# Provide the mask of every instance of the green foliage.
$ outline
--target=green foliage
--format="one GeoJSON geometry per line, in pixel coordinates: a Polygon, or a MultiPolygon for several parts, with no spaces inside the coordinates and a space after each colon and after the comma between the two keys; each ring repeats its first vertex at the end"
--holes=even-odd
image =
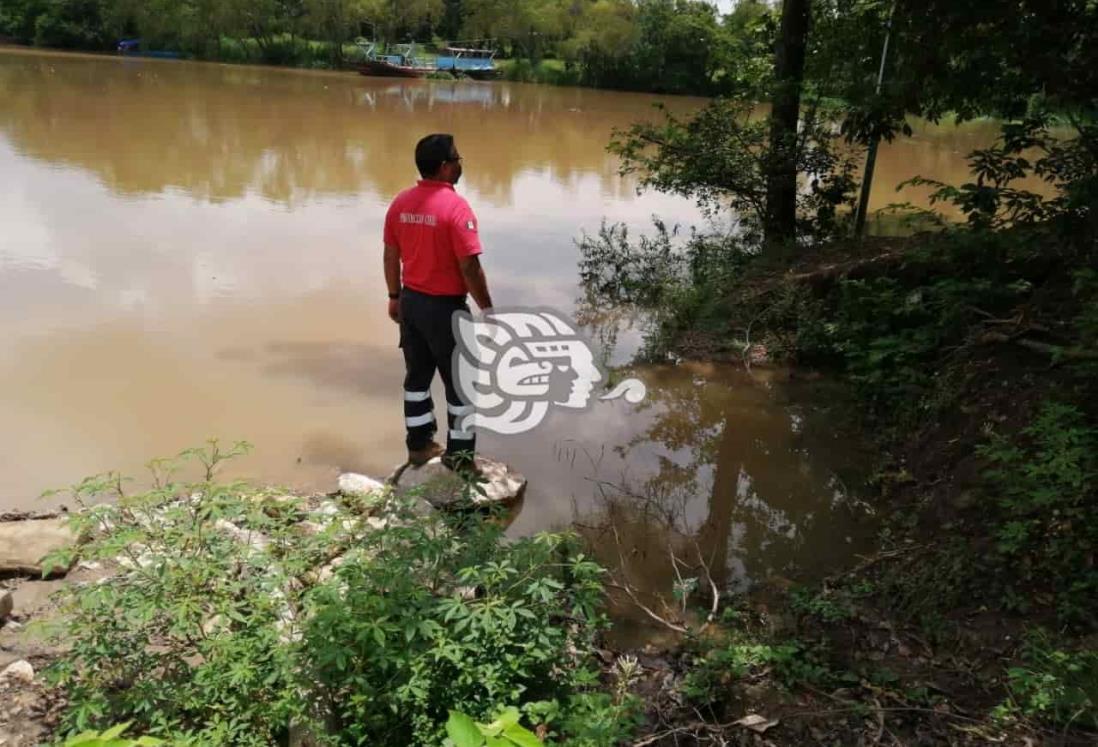
{"type": "Polygon", "coordinates": [[[1098,620],[1098,571],[1093,564],[1098,542],[1098,430],[1077,407],[1051,400],[1044,404],[1034,420],[1015,438],[994,434],[978,451],[992,463],[986,475],[999,509],[995,532],[998,551],[1009,564],[1012,578],[1024,585],[1035,585],[1048,589],[1057,596],[1059,613],[1066,622],[1094,625],[1098,620]]]}
{"type": "Polygon", "coordinates": [[[122,736],[131,724],[119,724],[102,732],[87,731],[73,736],[67,739],[62,743],[61,747],[156,747],[167,743],[153,737],[145,736],[134,739],[127,738],[122,736]]]}
{"type": "Polygon", "coordinates": [[[172,743],[266,745],[284,739],[292,723],[337,743],[438,744],[450,709],[485,719],[501,702],[558,701],[563,739],[573,717],[599,689],[592,654],[595,634],[603,628],[601,569],[579,551],[575,537],[545,534],[505,543],[497,523],[471,513],[419,516],[411,503],[381,493],[373,500],[314,504],[214,478],[219,463],[247,448],[242,445],[226,452],[214,441],[204,449],[185,451],[179,459],[153,462],[153,488],[135,495],[126,495],[122,478],[113,474],[87,479],[71,491],[84,510],[73,515],[74,529],[88,541],[79,548],[80,556],[119,569],[104,582],[69,588],[55,634],[70,647],[49,675],[69,696],[61,731],[70,733],[128,720],[139,732],[170,739],[172,743]],[[89,505],[104,494],[114,494],[115,504],[89,505]],[[175,480],[187,472],[198,479],[175,480]]]}
{"type": "Polygon", "coordinates": [[[504,708],[490,723],[485,724],[476,722],[466,714],[451,710],[446,725],[446,733],[454,747],[537,747],[542,743],[534,733],[519,724],[520,714],[518,709],[514,707],[504,708]]]}
{"type": "Polygon", "coordinates": [[[790,596],[790,605],[793,610],[801,614],[816,617],[825,622],[832,623],[851,619],[854,615],[854,609],[849,599],[845,599],[839,594],[814,593],[804,587],[793,590],[790,596]]]}
{"type": "Polygon", "coordinates": [[[569,85],[587,85],[668,93],[714,94],[751,87],[770,67],[771,16],[764,4],[751,0],[723,24],[711,3],[694,0],[468,0],[312,0],[243,2],[239,0],[11,0],[0,7],[0,34],[39,45],[110,50],[121,36],[140,36],[147,48],[174,50],[202,58],[312,67],[337,67],[349,60],[345,43],[363,33],[381,42],[424,40],[440,43],[457,38],[490,38],[510,60],[501,61],[501,69],[509,80],[569,85]]]}
{"type": "Polygon", "coordinates": [[[591,690],[575,693],[563,703],[556,700],[528,703],[523,709],[532,723],[544,728],[549,739],[567,747],[599,747],[629,743],[637,734],[643,720],[643,702],[637,697],[626,692],[627,683],[619,678],[615,694],[591,690]]]}
{"type": "MultiPolygon", "coordinates": [[[[685,120],[665,112],[662,124],[640,123],[615,133],[609,149],[622,159],[622,174],[637,174],[645,186],[695,199],[710,216],[730,210],[737,216],[737,231],[747,245],[759,245],[766,211],[767,188],[775,166],[769,138],[770,123],[755,114],[755,102],[745,97],[715,99],[694,116],[685,120]]],[[[797,191],[797,234],[803,242],[813,243],[837,236],[844,231],[845,219],[839,207],[851,204],[855,185],[853,160],[836,148],[836,138],[826,113],[815,109],[804,118],[793,156],[795,170],[806,177],[807,189],[797,191]]]]}
{"type": "Polygon", "coordinates": [[[634,244],[625,225],[602,225],[597,236],[584,236],[580,242],[580,275],[585,290],[584,305],[587,313],[596,313],[601,309],[626,306],[636,307],[648,312],[649,333],[646,340],[645,353],[652,358],[662,357],[686,331],[703,332],[720,338],[728,333],[729,318],[724,305],[725,295],[734,278],[751,256],[735,239],[692,232],[686,239],[680,239],[678,227],[670,227],[656,219],[654,235],[642,235],[634,244]]]}
{"type": "Polygon", "coordinates": [[[104,0],[46,0],[38,7],[39,11],[34,21],[33,44],[40,46],[49,46],[95,50],[109,49],[113,46],[116,30],[107,26],[104,0]]]}
{"type": "Polygon", "coordinates": [[[72,648],[50,671],[51,680],[65,689],[70,703],[61,728],[76,731],[131,719],[140,731],[166,737],[190,737],[202,743],[268,744],[294,720],[308,717],[292,648],[284,639],[296,625],[291,612],[301,602],[289,583],[322,550],[317,543],[279,563],[280,551],[295,543],[290,516],[263,510],[269,496],[237,483],[219,484],[212,477],[219,462],[247,449],[243,444],[225,453],[215,442],[206,449],[184,452],[179,461],[153,463],[154,487],[145,493],[127,495],[117,474],[86,479],[72,490],[72,496],[88,510],[72,515],[73,530],[91,539],[79,551],[86,560],[123,566],[120,573],[101,583],[68,588],[57,635],[72,648]],[[176,482],[172,478],[182,468],[204,473],[196,482],[176,482]],[[241,545],[236,534],[269,536],[268,545],[241,545]],[[87,506],[88,502],[113,492],[116,504],[87,506]]]}
{"type": "Polygon", "coordinates": [[[834,674],[823,659],[818,649],[794,638],[771,641],[744,633],[733,634],[731,642],[710,648],[692,661],[683,682],[682,691],[685,698],[698,706],[719,706],[727,702],[729,688],[734,682],[757,676],[765,670],[771,671],[779,682],[792,689],[799,684],[824,685],[834,680],[834,674]]]}
{"type": "Polygon", "coordinates": [[[1010,667],[1007,672],[1008,700],[995,709],[994,715],[1003,720],[1010,720],[1022,717],[1062,728],[1070,725],[1098,732],[1098,652],[1093,649],[1065,650],[1057,647],[1045,631],[1038,629],[1028,632],[1019,665],[1010,667]]]}
{"type": "Polygon", "coordinates": [[[373,561],[340,565],[335,584],[317,588],[312,600],[315,611],[304,634],[318,682],[329,692],[346,735],[356,742],[406,744],[433,743],[450,707],[481,718],[499,703],[563,696],[584,685],[595,632],[602,627],[600,568],[577,551],[574,539],[558,535],[541,535],[503,546],[499,528],[474,519],[459,530],[415,522],[385,531],[363,549],[373,561]]]}
{"type": "Polygon", "coordinates": [[[945,201],[956,205],[965,216],[970,227],[981,230],[1056,222],[1063,240],[1085,245],[1093,240],[1094,232],[1089,226],[1091,209],[1098,194],[1098,126],[1078,123],[1075,137],[1067,139],[1049,134],[1047,113],[1038,113],[1020,122],[1004,122],[999,140],[993,147],[974,151],[968,158],[970,169],[976,180],[957,187],[928,179],[916,178],[907,183],[932,186],[931,203],[945,201]],[[1047,198],[1028,190],[1016,187],[1015,183],[1034,176],[1053,188],[1055,197],[1047,198]]]}
{"type": "Polygon", "coordinates": [[[589,12],[593,21],[590,29],[579,34],[569,50],[582,65],[584,82],[594,86],[665,93],[688,93],[713,94],[729,92],[761,65],[764,70],[769,63],[768,38],[759,33],[758,16],[743,15],[735,37],[720,23],[713,5],[691,0],[643,0],[636,3],[595,3],[589,12]]]}
{"type": "Polygon", "coordinates": [[[541,60],[535,63],[527,59],[521,58],[510,60],[502,60],[497,63],[503,79],[518,82],[540,83],[555,85],[580,85],[580,70],[573,65],[568,65],[558,60],[541,60]]]}

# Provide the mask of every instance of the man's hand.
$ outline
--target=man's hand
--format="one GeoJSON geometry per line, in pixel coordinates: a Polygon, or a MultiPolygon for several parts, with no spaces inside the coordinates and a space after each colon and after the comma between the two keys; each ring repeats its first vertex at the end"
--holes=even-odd
{"type": "Polygon", "coordinates": [[[493,306],[485,275],[480,263],[478,254],[459,259],[459,267],[467,288],[480,309],[484,311],[490,310],[493,306]]]}
{"type": "Polygon", "coordinates": [[[388,307],[388,316],[394,322],[399,323],[400,319],[399,298],[395,299],[391,297],[400,293],[401,285],[401,264],[399,247],[385,243],[383,261],[386,284],[390,297],[388,307]]]}

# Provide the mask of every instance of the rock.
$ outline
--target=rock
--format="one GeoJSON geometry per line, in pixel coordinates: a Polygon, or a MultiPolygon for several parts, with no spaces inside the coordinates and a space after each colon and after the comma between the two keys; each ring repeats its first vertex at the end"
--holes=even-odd
{"type": "Polygon", "coordinates": [[[339,492],[346,497],[363,498],[372,496],[384,491],[385,484],[364,475],[353,473],[343,473],[338,477],[339,492]]]}
{"type": "Polygon", "coordinates": [[[41,561],[44,556],[73,544],[76,540],[76,536],[70,528],[66,519],[54,518],[0,523],[0,574],[44,575],[59,575],[68,571],[68,567],[43,568],[41,561]]]}
{"type": "Polygon", "coordinates": [[[12,591],[5,591],[0,594],[0,623],[2,623],[12,616],[14,608],[14,599],[12,591]]]}
{"type": "Polygon", "coordinates": [[[262,553],[266,551],[270,543],[269,538],[257,531],[241,528],[225,519],[218,519],[215,523],[215,527],[234,538],[237,542],[248,546],[254,551],[258,553],[262,553]]]}
{"type": "Polygon", "coordinates": [[[25,660],[19,660],[8,665],[0,674],[0,681],[8,680],[12,680],[25,683],[29,683],[33,681],[35,674],[34,670],[31,664],[25,660]]]}
{"type": "Polygon", "coordinates": [[[52,595],[67,584],[65,580],[30,580],[19,584],[12,593],[14,606],[12,614],[22,620],[33,616],[48,606],[52,595]]]}
{"type": "MultiPolygon", "coordinates": [[[[394,474],[394,486],[398,494],[406,494],[413,491],[435,507],[447,506],[462,500],[465,487],[464,481],[454,472],[442,464],[441,459],[436,457],[420,467],[408,466],[394,474]]],[[[480,486],[484,493],[472,491],[470,496],[474,505],[502,504],[509,505],[521,498],[527,483],[525,476],[512,470],[504,463],[477,455],[475,461],[485,480],[480,486]]]]}

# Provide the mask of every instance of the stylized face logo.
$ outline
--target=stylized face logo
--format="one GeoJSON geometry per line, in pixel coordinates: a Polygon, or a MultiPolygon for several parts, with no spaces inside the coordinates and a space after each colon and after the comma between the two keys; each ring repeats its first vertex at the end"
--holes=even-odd
{"type": "MultiPolygon", "coordinates": [[[[539,424],[552,404],[578,409],[588,406],[595,383],[604,378],[587,343],[576,331],[572,322],[553,310],[538,309],[494,312],[477,322],[466,312],[455,313],[453,322],[457,345],[454,355],[455,383],[462,395],[474,406],[475,412],[465,417],[460,427],[478,426],[504,434],[525,432],[539,424]]],[[[639,402],[645,394],[643,383],[632,378],[601,399],[611,399],[625,394],[628,402],[639,402]]]]}

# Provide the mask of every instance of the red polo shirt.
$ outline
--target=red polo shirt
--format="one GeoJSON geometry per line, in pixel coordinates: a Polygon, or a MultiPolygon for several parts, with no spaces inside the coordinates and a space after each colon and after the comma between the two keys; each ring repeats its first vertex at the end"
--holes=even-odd
{"type": "Polygon", "coordinates": [[[415,186],[403,191],[394,199],[387,212],[384,227],[384,243],[399,248],[402,265],[402,285],[420,292],[433,295],[464,295],[467,289],[459,268],[458,259],[481,254],[477,220],[466,200],[458,194],[450,183],[423,179],[415,186]]]}

